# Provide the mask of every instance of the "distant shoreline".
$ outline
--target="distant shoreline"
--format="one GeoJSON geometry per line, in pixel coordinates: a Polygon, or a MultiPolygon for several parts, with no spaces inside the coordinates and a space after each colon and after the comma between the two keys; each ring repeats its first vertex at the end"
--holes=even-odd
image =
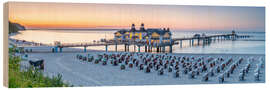
{"type": "Polygon", "coordinates": [[[20,34],[20,32],[13,32],[15,33],[10,33],[9,32],[8,37],[18,35],[16,34],[20,34]]]}
{"type": "Polygon", "coordinates": [[[25,29],[28,30],[64,30],[68,31],[73,30],[77,30],[90,31],[116,31],[121,29],[25,29]]]}

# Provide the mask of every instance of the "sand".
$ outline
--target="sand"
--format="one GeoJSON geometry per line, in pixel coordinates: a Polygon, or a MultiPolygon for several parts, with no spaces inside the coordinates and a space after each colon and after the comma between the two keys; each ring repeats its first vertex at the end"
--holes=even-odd
{"type": "MultiPolygon", "coordinates": [[[[195,84],[219,84],[218,75],[209,78],[209,82],[202,81],[202,76],[204,73],[199,75],[194,79],[188,78],[188,76],[180,72],[180,78],[173,77],[173,73],[165,71],[164,75],[158,75],[158,72],[156,71],[150,73],[146,73],[142,71],[138,70],[138,68],[128,68],[124,70],[120,70],[120,66],[114,66],[110,64],[104,66],[100,64],[95,64],[92,62],[86,62],[76,59],[76,54],[81,54],[85,56],[88,54],[95,55],[101,53],[106,53],[101,51],[93,51],[89,50],[86,53],[82,52],[57,53],[49,52],[51,47],[28,47],[35,49],[48,50],[48,52],[42,52],[28,53],[29,57],[26,59],[30,60],[41,59],[41,58],[45,60],[45,67],[44,74],[50,76],[60,74],[62,74],[64,81],[69,83],[75,86],[115,86],[138,85],[172,85],[195,84]]],[[[221,84],[238,83],[265,83],[265,69],[263,68],[261,69],[262,73],[260,75],[261,80],[259,81],[254,80],[254,70],[259,58],[263,58],[263,63],[265,63],[264,58],[265,60],[265,55],[245,54],[206,54],[178,53],[173,54],[168,55],[185,56],[194,56],[209,57],[207,56],[216,57],[223,57],[224,59],[233,58],[233,60],[237,60],[240,56],[244,58],[243,64],[239,65],[239,68],[236,68],[235,72],[229,78],[225,78],[225,82],[221,84]],[[245,64],[250,57],[252,57],[256,60],[251,64],[250,73],[247,74],[245,81],[239,81],[239,73],[242,68],[244,68],[245,64]]],[[[79,50],[75,49],[70,48],[64,50],[68,50],[79,50]]],[[[22,61],[22,63],[27,64],[27,61],[22,61]]],[[[110,53],[117,53],[115,52],[107,52],[110,53]]],[[[78,51],[83,51],[82,49],[78,51]]]]}

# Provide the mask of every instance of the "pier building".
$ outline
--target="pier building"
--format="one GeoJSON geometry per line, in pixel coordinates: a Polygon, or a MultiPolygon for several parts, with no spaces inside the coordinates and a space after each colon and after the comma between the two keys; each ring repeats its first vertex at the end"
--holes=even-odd
{"type": "Polygon", "coordinates": [[[130,30],[124,29],[118,31],[114,33],[115,37],[113,38],[118,41],[133,41],[142,42],[146,42],[147,45],[158,46],[168,45],[172,44],[172,34],[169,29],[170,28],[162,28],[164,29],[158,28],[149,28],[147,29],[145,28],[143,23],[142,23],[139,30],[136,30],[135,25],[136,24],[132,24],[130,30]]]}

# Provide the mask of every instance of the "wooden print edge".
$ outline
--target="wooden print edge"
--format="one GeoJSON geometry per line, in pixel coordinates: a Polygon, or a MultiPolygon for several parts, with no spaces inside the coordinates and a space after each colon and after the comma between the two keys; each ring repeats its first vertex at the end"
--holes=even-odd
{"type": "Polygon", "coordinates": [[[8,53],[8,11],[9,9],[8,4],[10,3],[6,2],[5,2],[3,6],[4,6],[3,11],[3,26],[4,24],[3,29],[3,40],[4,38],[3,43],[3,51],[4,49],[3,54],[3,85],[6,87],[8,87],[8,58],[9,60],[8,53]]]}

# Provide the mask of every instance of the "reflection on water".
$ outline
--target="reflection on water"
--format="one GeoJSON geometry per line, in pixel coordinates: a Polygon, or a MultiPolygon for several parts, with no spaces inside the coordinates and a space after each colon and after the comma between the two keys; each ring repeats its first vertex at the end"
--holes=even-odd
{"type": "Polygon", "coordinates": [[[55,41],[59,41],[65,43],[73,43],[88,42],[92,42],[94,40],[100,40],[101,38],[105,38],[105,37],[109,39],[109,38],[113,38],[113,34],[111,34],[115,31],[75,31],[67,30],[69,31],[59,30],[27,30],[25,31],[20,31],[20,34],[14,35],[16,36],[11,36],[11,38],[17,39],[30,41],[39,42],[47,44],[53,43],[55,41]]]}
{"type": "MultiPolygon", "coordinates": [[[[184,41],[183,44],[182,48],[180,48],[180,45],[174,45],[173,48],[173,52],[176,53],[225,53],[246,54],[265,54],[265,40],[265,33],[237,33],[240,34],[250,35],[255,36],[249,39],[250,40],[260,40],[258,41],[241,41],[243,40],[235,41],[216,41],[210,45],[204,46],[200,45],[196,46],[190,46],[189,41],[184,41]]],[[[99,40],[103,38],[108,39],[112,39],[114,35],[112,34],[116,31],[97,31],[75,30],[27,30],[25,31],[20,31],[20,34],[15,35],[9,37],[16,39],[24,40],[28,41],[39,42],[49,44],[53,43],[55,41],[59,41],[63,43],[75,43],[88,42],[92,42],[95,40],[99,40]]],[[[220,34],[231,33],[229,32],[190,32],[172,31],[173,35],[172,38],[192,37],[194,34],[199,33],[201,34],[204,33],[207,35],[220,34]]],[[[105,50],[105,46],[98,46],[94,47],[87,47],[87,49],[101,50],[105,50]]],[[[118,48],[117,46],[118,51],[124,51],[124,46],[122,45],[118,45],[118,48]]],[[[138,47],[133,48],[135,46],[131,45],[129,50],[134,52],[134,50],[138,51],[138,47]]],[[[109,51],[115,51],[115,46],[109,46],[109,51]]],[[[144,47],[141,47],[140,51],[144,51],[144,47]]],[[[197,45],[197,41],[195,39],[194,45],[197,45]]],[[[155,51],[155,47],[153,50],[155,51]]],[[[80,48],[82,47],[77,47],[80,48]]]]}

